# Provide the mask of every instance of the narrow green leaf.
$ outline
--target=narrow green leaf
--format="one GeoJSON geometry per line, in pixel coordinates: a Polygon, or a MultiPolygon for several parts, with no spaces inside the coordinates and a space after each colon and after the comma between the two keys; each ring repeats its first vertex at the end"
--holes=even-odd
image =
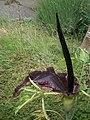
{"type": "Polygon", "coordinates": [[[22,89],[29,92],[39,93],[41,92],[36,90],[25,88],[22,89]]]}
{"type": "Polygon", "coordinates": [[[16,109],[15,113],[16,115],[18,111],[29,102],[32,101],[36,94],[33,94],[32,97],[28,98],[23,104],[18,106],[16,109]]]}
{"type": "Polygon", "coordinates": [[[84,91],[82,89],[81,92],[88,97],[90,97],[90,95],[84,91]]]}
{"type": "Polygon", "coordinates": [[[35,87],[39,90],[41,90],[40,87],[37,86],[30,78],[29,76],[30,83],[31,82],[32,83],[34,87],[35,87]]]}
{"type": "Polygon", "coordinates": [[[50,120],[46,112],[44,102],[44,98],[42,98],[42,106],[43,112],[45,116],[46,120],[50,120]]]}

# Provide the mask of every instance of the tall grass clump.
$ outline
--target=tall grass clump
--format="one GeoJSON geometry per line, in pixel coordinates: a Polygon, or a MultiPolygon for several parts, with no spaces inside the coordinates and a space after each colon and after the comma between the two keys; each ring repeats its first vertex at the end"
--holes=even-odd
{"type": "Polygon", "coordinates": [[[89,13],[90,8],[90,4],[89,0],[39,0],[38,3],[37,16],[37,20],[42,23],[42,24],[46,26],[46,27],[50,32],[54,32],[52,30],[52,28],[55,29],[55,13],[58,12],[59,14],[61,25],[63,29],[64,32],[67,33],[72,33],[76,32],[76,33],[80,32],[84,32],[84,31],[89,23],[90,13],[89,15],[90,11],[89,13]]]}

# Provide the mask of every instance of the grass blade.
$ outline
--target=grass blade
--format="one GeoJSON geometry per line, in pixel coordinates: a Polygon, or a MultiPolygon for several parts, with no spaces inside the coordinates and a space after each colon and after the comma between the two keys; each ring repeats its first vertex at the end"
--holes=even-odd
{"type": "Polygon", "coordinates": [[[42,98],[42,106],[43,112],[45,116],[46,120],[50,120],[46,112],[44,102],[44,98],[42,98]]]}
{"type": "Polygon", "coordinates": [[[41,90],[40,87],[39,87],[29,78],[30,81],[33,85],[35,87],[39,90],[41,90]]]}
{"type": "Polygon", "coordinates": [[[29,102],[32,101],[36,94],[33,94],[31,98],[30,96],[29,100],[28,98],[27,101],[23,103],[23,104],[18,106],[16,109],[15,113],[16,115],[18,111],[29,102]]]}

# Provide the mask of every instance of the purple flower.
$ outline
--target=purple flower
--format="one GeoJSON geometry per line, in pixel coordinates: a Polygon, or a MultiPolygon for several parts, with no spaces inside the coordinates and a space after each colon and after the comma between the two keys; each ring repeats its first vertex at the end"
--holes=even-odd
{"type": "Polygon", "coordinates": [[[60,92],[67,93],[68,96],[73,94],[74,95],[78,93],[79,89],[79,84],[77,82],[76,76],[75,78],[74,75],[73,70],[72,63],[69,51],[64,38],[61,28],[59,21],[58,14],[56,13],[57,30],[57,31],[59,36],[59,37],[62,48],[62,49],[66,63],[67,69],[67,73],[57,73],[55,72],[53,67],[48,67],[46,71],[34,71],[30,73],[20,85],[16,87],[13,95],[16,96],[19,90],[29,82],[30,82],[29,78],[35,82],[35,83],[45,87],[53,88],[51,89],[54,91],[60,92]]]}
{"type": "MultiPolygon", "coordinates": [[[[44,87],[42,86],[52,88],[53,91],[67,93],[69,96],[68,87],[68,78],[67,73],[58,73],[56,74],[53,67],[49,67],[45,70],[47,71],[34,71],[29,74],[21,84],[16,87],[13,95],[16,96],[20,89],[26,85],[26,84],[30,82],[29,78],[33,80],[33,82],[35,82],[37,84],[42,85],[40,86],[44,87]]],[[[72,93],[70,94],[76,94],[78,92],[79,88],[79,83],[78,85],[77,80],[74,76],[74,88],[72,93]]]]}

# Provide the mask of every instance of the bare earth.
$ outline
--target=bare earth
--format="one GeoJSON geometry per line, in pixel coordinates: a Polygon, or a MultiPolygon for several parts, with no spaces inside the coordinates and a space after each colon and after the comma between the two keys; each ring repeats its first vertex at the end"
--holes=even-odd
{"type": "Polygon", "coordinates": [[[36,0],[0,0],[0,17],[6,17],[12,19],[23,19],[28,18],[35,19],[36,14],[35,10],[36,6],[36,0]]]}

